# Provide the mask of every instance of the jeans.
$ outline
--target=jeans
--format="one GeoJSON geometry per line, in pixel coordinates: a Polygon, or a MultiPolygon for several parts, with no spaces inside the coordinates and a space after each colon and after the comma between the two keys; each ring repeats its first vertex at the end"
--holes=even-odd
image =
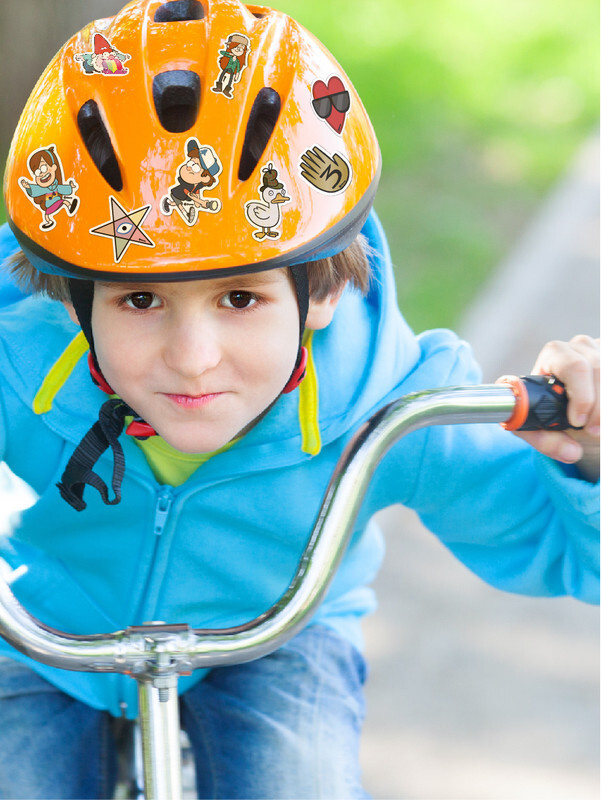
{"type": "MultiPolygon", "coordinates": [[[[309,627],[275,653],[244,665],[215,669],[180,697],[181,720],[195,752],[198,798],[243,798],[315,800],[322,798],[345,800],[369,797],[361,787],[358,760],[359,739],[364,710],[362,689],[366,666],[361,655],[349,643],[324,626],[309,627]]],[[[64,694],[27,667],[8,659],[0,659],[0,798],[110,798],[115,790],[116,758],[110,716],[64,694]]]]}

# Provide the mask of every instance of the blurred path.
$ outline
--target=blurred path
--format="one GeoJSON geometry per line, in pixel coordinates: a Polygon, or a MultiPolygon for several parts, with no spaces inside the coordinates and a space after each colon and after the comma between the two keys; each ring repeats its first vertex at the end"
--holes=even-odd
{"type": "MultiPolygon", "coordinates": [[[[399,507],[380,514],[388,545],[387,561],[376,583],[381,609],[366,623],[367,651],[371,665],[367,718],[362,757],[367,789],[377,798],[402,798],[406,800],[596,800],[599,796],[599,610],[566,598],[547,600],[518,597],[494,590],[466,571],[421,525],[413,513],[399,507]]],[[[597,141],[589,142],[517,246],[467,314],[459,332],[473,344],[487,382],[506,372],[528,372],[541,345],[551,338],[568,338],[578,332],[599,336],[599,154],[597,141]]]]}

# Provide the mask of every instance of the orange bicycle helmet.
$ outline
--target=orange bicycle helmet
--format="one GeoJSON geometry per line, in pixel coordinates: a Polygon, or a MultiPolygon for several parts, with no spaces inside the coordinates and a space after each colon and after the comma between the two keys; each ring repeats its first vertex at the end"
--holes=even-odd
{"type": "MultiPolygon", "coordinates": [[[[309,299],[305,263],[339,253],[353,241],[371,209],[380,173],[380,154],[374,131],[357,93],[336,61],[304,28],[283,13],[233,0],[133,0],[116,17],[94,21],[67,42],[41,76],[22,113],[9,153],[4,183],[8,222],[28,259],[39,272],[68,276],[72,302],[90,347],[90,369],[96,384],[111,394],[96,357],[91,323],[94,281],[168,281],[207,278],[289,266],[299,302],[299,349],[295,368],[283,392],[294,390],[304,375],[306,353],[301,342],[309,299]]],[[[94,485],[106,503],[118,502],[125,459],[118,440],[126,415],[135,417],[126,432],[137,437],[155,434],[119,397],[104,402],[97,421],[69,460],[59,488],[63,497],[77,510],[85,509],[84,485],[94,485]],[[91,467],[109,445],[114,453],[113,500],[109,500],[107,487],[91,467]]]]}
{"type": "Polygon", "coordinates": [[[5,173],[4,190],[9,224],[29,260],[39,271],[79,278],[117,281],[138,278],[155,281],[211,277],[303,263],[342,251],[358,233],[370,209],[379,179],[380,154],[375,134],[360,99],[341,67],[316,39],[289,16],[262,6],[247,6],[237,0],[133,0],[116,16],[91,23],[67,42],[41,76],[26,105],[14,135],[5,173]]]}

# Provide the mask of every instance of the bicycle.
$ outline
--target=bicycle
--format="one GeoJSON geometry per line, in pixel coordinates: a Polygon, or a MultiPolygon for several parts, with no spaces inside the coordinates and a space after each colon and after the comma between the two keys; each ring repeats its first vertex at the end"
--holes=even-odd
{"type": "Polygon", "coordinates": [[[0,634],[17,649],[42,663],[68,670],[130,674],[138,683],[139,713],[138,737],[141,741],[144,789],[133,787],[133,795],[160,800],[175,800],[182,796],[179,712],[177,698],[177,677],[197,669],[233,665],[259,658],[276,650],[307,624],[326,592],[341,559],[374,470],[388,449],[404,435],[431,425],[478,423],[500,423],[510,430],[565,429],[567,400],[561,382],[550,376],[531,376],[520,379],[508,377],[498,384],[430,390],[406,395],[382,408],[355,433],[342,454],[327,487],[316,522],[289,588],[271,608],[247,623],[227,629],[192,629],[186,624],[169,624],[157,621],[111,633],[82,636],[55,630],[33,617],[20,605],[6,582],[0,579],[0,634]]]}

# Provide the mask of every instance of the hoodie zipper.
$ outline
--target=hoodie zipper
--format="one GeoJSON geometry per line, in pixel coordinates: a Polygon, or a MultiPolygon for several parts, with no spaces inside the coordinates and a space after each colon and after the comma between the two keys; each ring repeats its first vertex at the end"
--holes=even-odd
{"type": "MultiPolygon", "coordinates": [[[[172,490],[164,486],[157,496],[156,500],[153,524],[153,532],[156,537],[151,560],[151,564],[148,572],[147,589],[144,593],[143,605],[147,595],[148,586],[152,579],[156,557],[156,553],[158,546],[158,538],[163,533],[173,501],[172,490]]],[[[128,707],[126,699],[128,693],[124,686],[131,681],[130,677],[122,675],[121,678],[122,682],[119,700],[119,704],[122,716],[126,716],[128,707]]]]}
{"type": "Polygon", "coordinates": [[[155,535],[160,536],[163,532],[170,509],[173,501],[172,494],[170,489],[165,488],[158,496],[155,508],[154,525],[154,531],[155,535]]]}

